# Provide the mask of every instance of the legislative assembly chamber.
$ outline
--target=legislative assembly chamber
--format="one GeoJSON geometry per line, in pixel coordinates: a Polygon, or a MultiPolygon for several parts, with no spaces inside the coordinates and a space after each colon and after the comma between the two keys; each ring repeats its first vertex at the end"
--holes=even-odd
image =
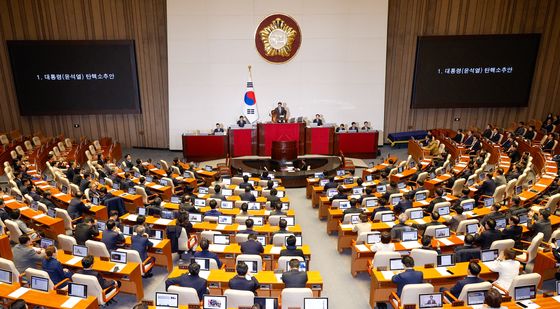
{"type": "Polygon", "coordinates": [[[295,309],[560,308],[560,0],[0,0],[0,308],[269,309],[295,309]]]}

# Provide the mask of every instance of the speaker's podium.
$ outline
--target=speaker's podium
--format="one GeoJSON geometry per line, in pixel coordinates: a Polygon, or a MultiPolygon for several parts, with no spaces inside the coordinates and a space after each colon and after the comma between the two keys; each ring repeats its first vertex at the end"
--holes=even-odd
{"type": "Polygon", "coordinates": [[[305,122],[297,122],[295,123],[259,123],[257,128],[258,134],[258,156],[271,156],[272,152],[272,141],[294,141],[298,156],[304,154],[305,148],[305,122]]]}

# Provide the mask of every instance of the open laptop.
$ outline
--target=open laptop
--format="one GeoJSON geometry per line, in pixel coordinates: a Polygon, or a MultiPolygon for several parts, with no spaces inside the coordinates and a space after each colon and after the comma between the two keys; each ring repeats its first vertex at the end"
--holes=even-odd
{"type": "Polygon", "coordinates": [[[31,277],[30,288],[36,290],[42,291],[44,292],[48,292],[49,279],[40,277],[32,276],[31,277]]]}
{"type": "Polygon", "coordinates": [[[441,293],[432,293],[428,294],[420,294],[419,297],[419,307],[420,309],[425,308],[436,308],[443,307],[443,294],[441,293]]]}
{"type": "Polygon", "coordinates": [[[491,249],[489,250],[482,250],[481,253],[481,261],[484,262],[488,262],[495,261],[498,257],[498,249],[491,249]]]}
{"type": "Polygon", "coordinates": [[[268,245],[267,239],[266,235],[256,235],[257,239],[255,239],[263,245],[263,247],[267,245],[268,245]]]}
{"type": "Polygon", "coordinates": [[[204,199],[195,199],[194,201],[194,205],[199,207],[203,207],[206,206],[206,200],[204,199]]]}
{"type": "Polygon", "coordinates": [[[417,192],[415,195],[415,201],[417,202],[424,201],[426,198],[427,197],[425,192],[417,192]]]}
{"type": "Polygon", "coordinates": [[[198,187],[198,193],[201,194],[208,194],[209,190],[209,188],[207,187],[198,187]]]}
{"type": "Polygon", "coordinates": [[[86,298],[88,297],[87,290],[87,285],[80,284],[74,283],[68,283],[68,296],[82,298],[86,298]]]}
{"type": "Polygon", "coordinates": [[[0,282],[8,284],[12,284],[12,272],[6,270],[0,269],[0,282]]]}
{"type": "Polygon", "coordinates": [[[230,239],[229,235],[218,234],[214,234],[216,235],[213,235],[213,244],[222,245],[229,245],[230,243],[230,239]]]}
{"type": "Polygon", "coordinates": [[[163,239],[163,231],[161,230],[151,230],[150,233],[150,239],[161,240],[163,239]]]}
{"type": "Polygon", "coordinates": [[[250,216],[249,219],[252,219],[254,224],[254,226],[263,226],[264,224],[264,218],[260,216],[250,216]]]}
{"type": "Polygon", "coordinates": [[[450,235],[450,231],[449,227],[445,227],[441,228],[436,228],[435,231],[435,238],[448,238],[450,235]]]}
{"type": "Polygon", "coordinates": [[[507,225],[507,219],[505,218],[497,218],[495,219],[496,225],[496,229],[505,229],[507,225]]]}
{"type": "Polygon", "coordinates": [[[449,215],[450,213],[450,207],[448,206],[441,206],[437,208],[437,210],[440,216],[445,215],[449,215]]]}
{"type": "Polygon", "coordinates": [[[174,212],[170,210],[162,210],[161,213],[161,218],[164,219],[173,220],[174,218],[174,212]]]}
{"type": "Polygon", "coordinates": [[[367,200],[366,201],[366,207],[374,207],[378,205],[378,200],[376,199],[369,199],[367,200]]]}
{"type": "Polygon", "coordinates": [[[41,248],[45,249],[49,246],[54,246],[54,240],[47,238],[41,238],[40,245],[41,248]]]}
{"type": "Polygon", "coordinates": [[[179,306],[179,295],[175,293],[168,293],[156,292],[155,299],[155,304],[156,308],[162,307],[169,308],[178,308],[179,306]]]}
{"type": "Polygon", "coordinates": [[[171,198],[170,202],[175,204],[179,204],[180,202],[180,198],[177,196],[171,196],[171,198]]]}
{"type": "Polygon", "coordinates": [[[202,214],[196,213],[190,213],[189,216],[189,221],[192,223],[198,223],[202,222],[202,214]]]}
{"type": "Polygon", "coordinates": [[[417,242],[418,240],[418,232],[417,230],[414,230],[410,231],[403,231],[402,234],[402,242],[413,241],[413,242],[417,242]]]}
{"type": "Polygon", "coordinates": [[[259,305],[261,309],[278,309],[278,298],[264,297],[255,297],[254,300],[254,304],[255,304],[259,305]]]}
{"type": "Polygon", "coordinates": [[[261,208],[261,204],[258,202],[249,202],[248,205],[248,210],[260,210],[261,208]]]}
{"type": "Polygon", "coordinates": [[[114,263],[118,263],[125,264],[127,263],[127,254],[126,252],[116,251],[111,251],[110,254],[110,261],[114,263]]]}
{"type": "Polygon", "coordinates": [[[133,232],[133,227],[129,225],[123,225],[123,229],[122,233],[127,236],[132,236],[134,231],[133,232]]]}
{"type": "Polygon", "coordinates": [[[222,201],[220,207],[220,208],[225,209],[233,209],[234,205],[234,202],[232,201],[222,201]]]}
{"type": "Polygon", "coordinates": [[[98,230],[103,231],[106,229],[106,222],[102,221],[97,221],[97,226],[98,230]]]}
{"type": "Polygon", "coordinates": [[[295,224],[295,217],[293,216],[288,216],[286,217],[282,217],[282,219],[283,219],[287,222],[287,226],[294,226],[295,224]]]}
{"type": "Polygon", "coordinates": [[[389,270],[393,271],[398,270],[404,270],[405,268],[402,262],[402,259],[400,258],[391,258],[389,262],[389,270]]]}
{"type": "Polygon", "coordinates": [[[467,305],[470,306],[479,305],[483,305],[487,291],[481,290],[483,291],[471,291],[467,292],[467,305]]]}
{"type": "Polygon", "coordinates": [[[494,203],[494,199],[493,197],[489,197],[484,199],[484,206],[487,207],[491,207],[494,203]]]}
{"type": "Polygon", "coordinates": [[[394,215],[393,213],[385,213],[387,214],[382,214],[381,217],[381,222],[393,222],[395,220],[394,215]]]}
{"type": "Polygon", "coordinates": [[[536,298],[536,286],[534,285],[526,285],[528,286],[523,286],[515,287],[514,292],[514,300],[517,301],[527,300],[536,298]]]}
{"type": "Polygon", "coordinates": [[[386,185],[379,185],[376,187],[376,191],[379,193],[385,193],[386,191],[386,185]]]}
{"type": "Polygon", "coordinates": [[[339,209],[342,210],[349,209],[351,206],[350,201],[340,201],[339,205],[339,209]]]}
{"type": "Polygon", "coordinates": [[[417,209],[419,210],[414,210],[409,212],[409,217],[411,220],[422,219],[423,219],[424,215],[423,210],[421,209],[417,209]]]}
{"type": "Polygon", "coordinates": [[[476,234],[478,230],[479,227],[477,223],[473,223],[471,224],[467,224],[466,227],[466,234],[476,234]]]}
{"type": "Polygon", "coordinates": [[[366,239],[366,243],[371,245],[372,244],[378,243],[381,242],[381,233],[377,232],[373,232],[375,233],[368,233],[366,239]]]}
{"type": "Polygon", "coordinates": [[[203,309],[227,309],[227,300],[226,296],[205,295],[203,297],[203,309]]]}
{"type": "Polygon", "coordinates": [[[328,298],[324,297],[319,297],[321,298],[304,298],[304,304],[303,309],[328,309],[328,298]]]}
{"type": "Polygon", "coordinates": [[[258,263],[255,259],[255,261],[249,261],[245,260],[247,261],[243,261],[248,267],[248,272],[253,274],[258,272],[258,263]]]}
{"type": "Polygon", "coordinates": [[[447,267],[454,266],[455,264],[455,258],[454,254],[441,254],[437,256],[437,267],[447,267]]]}
{"type": "Polygon", "coordinates": [[[218,224],[222,224],[229,225],[233,223],[233,218],[234,217],[225,215],[221,215],[219,216],[218,217],[218,224]]]}
{"type": "Polygon", "coordinates": [[[77,245],[73,245],[73,255],[79,257],[86,257],[88,254],[88,248],[85,246],[77,245]]]}
{"type": "Polygon", "coordinates": [[[463,209],[463,211],[472,211],[474,208],[474,203],[472,202],[464,202],[466,203],[462,203],[461,206],[463,209]]]}
{"type": "Polygon", "coordinates": [[[210,269],[210,260],[207,258],[193,258],[191,262],[197,263],[200,267],[200,270],[203,271],[209,271],[210,269]]]}

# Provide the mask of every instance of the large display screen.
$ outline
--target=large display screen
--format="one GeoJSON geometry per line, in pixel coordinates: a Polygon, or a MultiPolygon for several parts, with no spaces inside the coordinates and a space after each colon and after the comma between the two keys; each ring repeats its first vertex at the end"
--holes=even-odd
{"type": "Polygon", "coordinates": [[[508,35],[424,36],[418,37],[411,106],[413,108],[459,108],[482,107],[525,107],[528,103],[541,34],[516,34],[508,35]]]}
{"type": "Polygon", "coordinates": [[[141,113],[134,41],[129,40],[47,41],[28,41],[8,41],[7,43],[18,100],[21,115],[100,114],[131,113],[141,113]]]}

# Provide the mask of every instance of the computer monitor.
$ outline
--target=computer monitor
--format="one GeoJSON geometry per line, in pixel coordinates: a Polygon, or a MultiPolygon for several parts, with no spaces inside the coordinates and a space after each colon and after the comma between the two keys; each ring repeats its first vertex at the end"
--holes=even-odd
{"type": "Polygon", "coordinates": [[[124,235],[130,236],[133,235],[133,231],[134,233],[132,226],[128,225],[123,225],[123,231],[122,231],[124,235]]]}
{"type": "Polygon", "coordinates": [[[402,234],[402,240],[403,242],[410,241],[417,241],[418,239],[418,231],[416,230],[412,230],[414,231],[403,231],[402,234]]]}
{"type": "Polygon", "coordinates": [[[200,265],[200,270],[205,271],[209,271],[210,269],[210,260],[207,258],[195,258],[190,262],[198,263],[196,264],[200,265]]]}
{"type": "Polygon", "coordinates": [[[232,196],[233,194],[233,190],[231,189],[222,189],[222,191],[221,191],[224,196],[232,196]]]}
{"type": "Polygon", "coordinates": [[[178,308],[179,306],[179,295],[175,293],[168,293],[156,292],[155,299],[155,305],[157,309],[157,307],[178,308]]]}
{"type": "Polygon", "coordinates": [[[153,177],[151,176],[147,176],[145,177],[146,183],[151,183],[153,181],[153,177]]]}
{"type": "MultiPolygon", "coordinates": [[[[306,271],[307,267],[307,265],[305,261],[300,261],[299,263],[298,270],[304,272],[306,271]]],[[[290,262],[291,261],[286,261],[285,269],[288,270],[292,269],[291,268],[289,264],[290,262]]]]}
{"type": "Polygon", "coordinates": [[[233,218],[234,217],[225,215],[221,215],[219,216],[218,217],[218,224],[224,224],[229,225],[233,223],[233,218]]]}
{"type": "Polygon", "coordinates": [[[248,272],[253,273],[257,273],[258,271],[258,262],[256,261],[249,261],[245,260],[247,261],[243,261],[248,267],[248,272]]]}
{"type": "Polygon", "coordinates": [[[189,213],[189,221],[192,223],[198,223],[202,222],[202,214],[196,213],[189,213]]]}
{"type": "Polygon", "coordinates": [[[440,216],[443,215],[449,215],[450,213],[450,207],[448,206],[440,206],[442,207],[438,207],[437,210],[440,216]]]}
{"type": "Polygon", "coordinates": [[[486,173],[480,173],[479,176],[479,180],[482,180],[480,181],[484,180],[484,179],[486,175],[486,173]]]}
{"type": "Polygon", "coordinates": [[[514,297],[515,301],[534,299],[536,296],[536,286],[534,285],[529,285],[527,286],[523,286],[515,287],[514,293],[514,297]]]}
{"type": "Polygon", "coordinates": [[[329,179],[322,179],[319,181],[319,185],[323,187],[324,186],[329,182],[329,179]]]}
{"type": "Polygon", "coordinates": [[[404,170],[404,166],[399,166],[397,169],[397,173],[402,173],[404,170]]]}
{"type": "Polygon", "coordinates": [[[278,298],[260,297],[255,297],[254,300],[254,304],[256,304],[260,306],[259,308],[264,309],[278,309],[278,298]]]}
{"type": "Polygon", "coordinates": [[[47,216],[51,217],[52,218],[56,218],[56,213],[55,209],[52,208],[48,208],[47,211],[47,216]]]}
{"type": "Polygon", "coordinates": [[[194,201],[194,205],[197,206],[202,207],[206,206],[206,200],[204,199],[200,199],[196,198],[194,201]]]}
{"type": "Polygon", "coordinates": [[[38,202],[36,201],[32,201],[29,207],[35,211],[38,211],[38,202]]]}
{"type": "Polygon", "coordinates": [[[386,185],[379,185],[376,187],[376,191],[380,193],[385,193],[386,191],[386,185]]]}
{"type": "Polygon", "coordinates": [[[345,174],[345,170],[337,170],[336,173],[337,176],[344,176],[345,174]]]}
{"type": "Polygon", "coordinates": [[[106,228],[106,222],[102,221],[97,221],[97,226],[98,230],[104,231],[106,228]]]}
{"type": "Polygon", "coordinates": [[[520,185],[518,186],[516,186],[515,189],[515,194],[518,195],[522,193],[523,189],[524,188],[520,185]]]}
{"type": "Polygon", "coordinates": [[[288,202],[282,202],[281,206],[281,210],[286,211],[288,211],[290,207],[290,203],[288,202]]]}
{"type": "Polygon", "coordinates": [[[263,226],[264,224],[264,218],[260,216],[249,216],[249,219],[252,219],[254,224],[254,226],[263,226]]]}
{"type": "Polygon", "coordinates": [[[261,204],[257,202],[249,202],[248,205],[248,210],[260,210],[261,208],[261,204]]]}
{"type": "Polygon", "coordinates": [[[170,202],[175,204],[179,204],[180,203],[180,199],[179,196],[171,196],[170,202]]]}
{"type": "Polygon", "coordinates": [[[339,209],[343,210],[347,209],[351,207],[350,201],[340,201],[339,205],[339,209]]]}
{"type": "Polygon", "coordinates": [[[419,297],[419,307],[420,309],[427,308],[436,308],[443,307],[443,294],[441,293],[432,293],[428,294],[420,294],[419,297]]]}
{"type": "Polygon", "coordinates": [[[328,309],[328,298],[324,297],[319,297],[321,298],[304,298],[304,304],[303,309],[328,309]]]}
{"type": "Polygon", "coordinates": [[[281,198],[285,197],[286,192],[283,190],[278,190],[277,193],[277,197],[281,198]]]}
{"type": "Polygon", "coordinates": [[[40,245],[41,248],[45,249],[49,246],[54,246],[54,241],[53,239],[45,238],[41,238],[40,245]]]}
{"type": "Polygon", "coordinates": [[[379,233],[368,233],[366,239],[366,243],[368,244],[372,244],[379,243],[381,240],[381,234],[379,233]]]}
{"type": "Polygon", "coordinates": [[[507,219],[505,218],[497,218],[496,220],[495,218],[496,225],[496,229],[504,229],[506,227],[507,223],[507,219]]]}
{"type": "Polygon", "coordinates": [[[322,178],[324,177],[324,173],[322,172],[315,172],[314,174],[314,178],[322,178]]]}
{"type": "Polygon", "coordinates": [[[440,267],[447,267],[454,266],[455,264],[455,258],[454,254],[441,254],[437,256],[437,266],[440,267]]]}
{"type": "Polygon", "coordinates": [[[120,188],[120,184],[118,183],[113,183],[112,188],[112,189],[117,190],[121,189],[120,188]]]}
{"type": "Polygon", "coordinates": [[[483,290],[481,291],[471,291],[467,292],[467,305],[469,306],[480,305],[484,304],[485,298],[487,291],[483,290]]]}
{"type": "Polygon", "coordinates": [[[401,190],[406,188],[406,183],[404,182],[399,182],[397,186],[399,187],[397,188],[401,190]]]}
{"type": "Polygon", "coordinates": [[[555,282],[556,284],[556,291],[557,295],[560,295],[560,280],[555,282]]]}
{"type": "Polygon", "coordinates": [[[366,177],[366,181],[369,182],[373,181],[373,175],[367,175],[366,177]]]}
{"type": "Polygon", "coordinates": [[[528,215],[527,213],[523,213],[518,215],[519,219],[519,224],[524,224],[528,222],[528,215]]]}
{"type": "Polygon", "coordinates": [[[259,196],[259,194],[257,190],[250,190],[250,193],[256,198],[260,197],[259,196]]]}
{"type": "Polygon", "coordinates": [[[135,195],[136,193],[136,189],[132,187],[133,188],[129,188],[128,190],[128,194],[135,195]]]}
{"type": "Polygon", "coordinates": [[[225,296],[204,295],[203,298],[203,309],[227,309],[227,300],[226,296],[225,296]]]}
{"type": "Polygon", "coordinates": [[[437,175],[433,172],[431,172],[429,178],[432,179],[436,178],[437,175]]]}
{"type": "Polygon", "coordinates": [[[474,203],[472,202],[464,202],[466,203],[462,203],[461,206],[462,207],[464,211],[472,211],[474,208],[474,203]]]}
{"type": "Polygon", "coordinates": [[[374,207],[378,205],[378,200],[376,199],[367,199],[366,202],[366,207],[374,207]]]}
{"type": "Polygon", "coordinates": [[[163,231],[161,230],[151,230],[150,233],[150,238],[158,240],[162,240],[163,238],[163,231]]]}
{"type": "Polygon", "coordinates": [[[255,181],[253,180],[248,180],[248,182],[246,182],[252,186],[256,185],[255,184],[255,181]]]}
{"type": "Polygon", "coordinates": [[[389,268],[391,271],[398,270],[402,270],[405,268],[401,258],[392,258],[391,260],[390,258],[389,268]]]}
{"type": "Polygon", "coordinates": [[[8,284],[12,284],[12,272],[6,270],[0,269],[0,282],[8,284]]]}
{"type": "Polygon", "coordinates": [[[411,169],[415,167],[416,163],[416,162],[411,160],[409,163],[409,168],[411,169]]]}
{"type": "Polygon", "coordinates": [[[420,201],[424,201],[426,198],[426,193],[424,192],[417,192],[415,195],[415,201],[420,202],[420,201]]]}
{"type": "Polygon", "coordinates": [[[230,240],[229,235],[218,234],[214,234],[216,235],[213,235],[213,244],[224,245],[228,245],[230,244],[230,240]]]}
{"type": "Polygon", "coordinates": [[[466,227],[466,234],[475,234],[479,231],[478,230],[479,227],[477,223],[473,223],[471,224],[467,224],[466,227]]]}
{"type": "Polygon", "coordinates": [[[423,210],[419,209],[420,210],[413,210],[409,212],[409,217],[411,220],[422,219],[424,216],[423,210]]]}
{"type": "Polygon", "coordinates": [[[161,186],[167,186],[168,185],[166,180],[163,179],[162,178],[159,182],[161,186]]]}
{"type": "Polygon", "coordinates": [[[391,199],[391,204],[394,206],[398,204],[400,202],[401,198],[400,196],[396,196],[392,198],[391,199]]]}
{"type": "Polygon", "coordinates": [[[489,207],[493,205],[494,203],[494,199],[493,197],[489,197],[484,199],[484,205],[485,207],[489,207]]]}
{"type": "Polygon", "coordinates": [[[222,201],[220,207],[220,208],[225,209],[233,209],[234,205],[234,202],[232,201],[222,201]]]}
{"type": "Polygon", "coordinates": [[[343,180],[344,184],[352,184],[354,183],[354,179],[352,178],[346,178],[343,180]]]}
{"type": "MultiPolygon", "coordinates": [[[[295,235],[296,239],[296,247],[301,247],[302,245],[302,236],[300,235],[295,235]]],[[[289,235],[285,237],[284,245],[287,246],[287,240],[290,235],[289,235]]]]}
{"type": "Polygon", "coordinates": [[[77,245],[73,245],[73,255],[75,256],[82,257],[86,257],[88,254],[88,248],[85,246],[77,245]]]}
{"type": "Polygon", "coordinates": [[[351,224],[356,224],[361,222],[360,217],[360,215],[359,214],[355,214],[350,216],[350,220],[351,224]]]}
{"type": "Polygon", "coordinates": [[[352,189],[352,194],[355,195],[359,195],[363,194],[364,188],[362,187],[356,187],[352,189]]]}
{"type": "Polygon", "coordinates": [[[127,254],[126,252],[116,251],[111,251],[110,254],[110,261],[114,263],[119,263],[126,264],[127,262],[127,254]]]}
{"type": "Polygon", "coordinates": [[[161,218],[171,220],[175,219],[174,218],[174,212],[170,210],[162,210],[161,213],[161,218]]]}
{"type": "Polygon", "coordinates": [[[283,219],[287,222],[287,226],[294,226],[295,224],[295,217],[293,216],[289,216],[281,218],[283,219]]]}
{"type": "Polygon", "coordinates": [[[335,188],[331,188],[327,190],[327,197],[330,198],[337,194],[337,189],[335,188]]]}
{"type": "Polygon", "coordinates": [[[472,186],[474,183],[474,178],[470,178],[469,176],[469,179],[467,181],[467,186],[472,186]]]}
{"type": "Polygon", "coordinates": [[[532,186],[534,182],[534,181],[535,180],[532,179],[528,180],[527,184],[528,186],[532,186]]]}
{"type": "Polygon", "coordinates": [[[481,253],[481,261],[484,262],[488,262],[495,261],[498,257],[498,249],[491,249],[489,250],[482,250],[481,253]]]}
{"type": "Polygon", "coordinates": [[[257,235],[257,239],[255,239],[263,245],[263,247],[267,245],[268,245],[267,240],[267,239],[266,235],[257,235]]]}
{"type": "Polygon", "coordinates": [[[61,185],[61,191],[62,193],[67,194],[68,192],[68,187],[63,185],[62,187],[61,185]]]}
{"type": "Polygon", "coordinates": [[[213,170],[212,166],[208,165],[205,165],[205,170],[211,172],[213,170]]]}
{"type": "Polygon", "coordinates": [[[31,279],[30,288],[32,289],[41,291],[46,292],[48,292],[48,289],[49,279],[40,277],[32,276],[31,275],[31,279]]]}
{"type": "Polygon", "coordinates": [[[198,193],[201,194],[208,194],[209,190],[208,187],[198,187],[198,193]]]}
{"type": "Polygon", "coordinates": [[[446,238],[450,236],[450,230],[448,227],[445,227],[441,228],[436,228],[435,231],[435,238],[446,238]]]}
{"type": "Polygon", "coordinates": [[[87,285],[81,284],[73,283],[69,282],[71,283],[68,283],[68,296],[82,298],[86,298],[88,297],[87,292],[87,285]]]}
{"type": "Polygon", "coordinates": [[[92,204],[95,205],[99,205],[100,203],[99,198],[97,196],[93,196],[91,199],[92,204]]]}
{"type": "Polygon", "coordinates": [[[146,213],[146,208],[142,207],[138,207],[140,208],[137,208],[137,214],[140,215],[144,215],[145,217],[146,213]]]}
{"type": "Polygon", "coordinates": [[[392,213],[385,213],[387,214],[382,214],[381,217],[381,221],[384,222],[391,222],[395,220],[394,218],[394,214],[392,213]]]}
{"type": "Polygon", "coordinates": [[[226,185],[228,185],[226,186],[231,185],[231,178],[223,178],[222,180],[222,184],[226,185]]]}

